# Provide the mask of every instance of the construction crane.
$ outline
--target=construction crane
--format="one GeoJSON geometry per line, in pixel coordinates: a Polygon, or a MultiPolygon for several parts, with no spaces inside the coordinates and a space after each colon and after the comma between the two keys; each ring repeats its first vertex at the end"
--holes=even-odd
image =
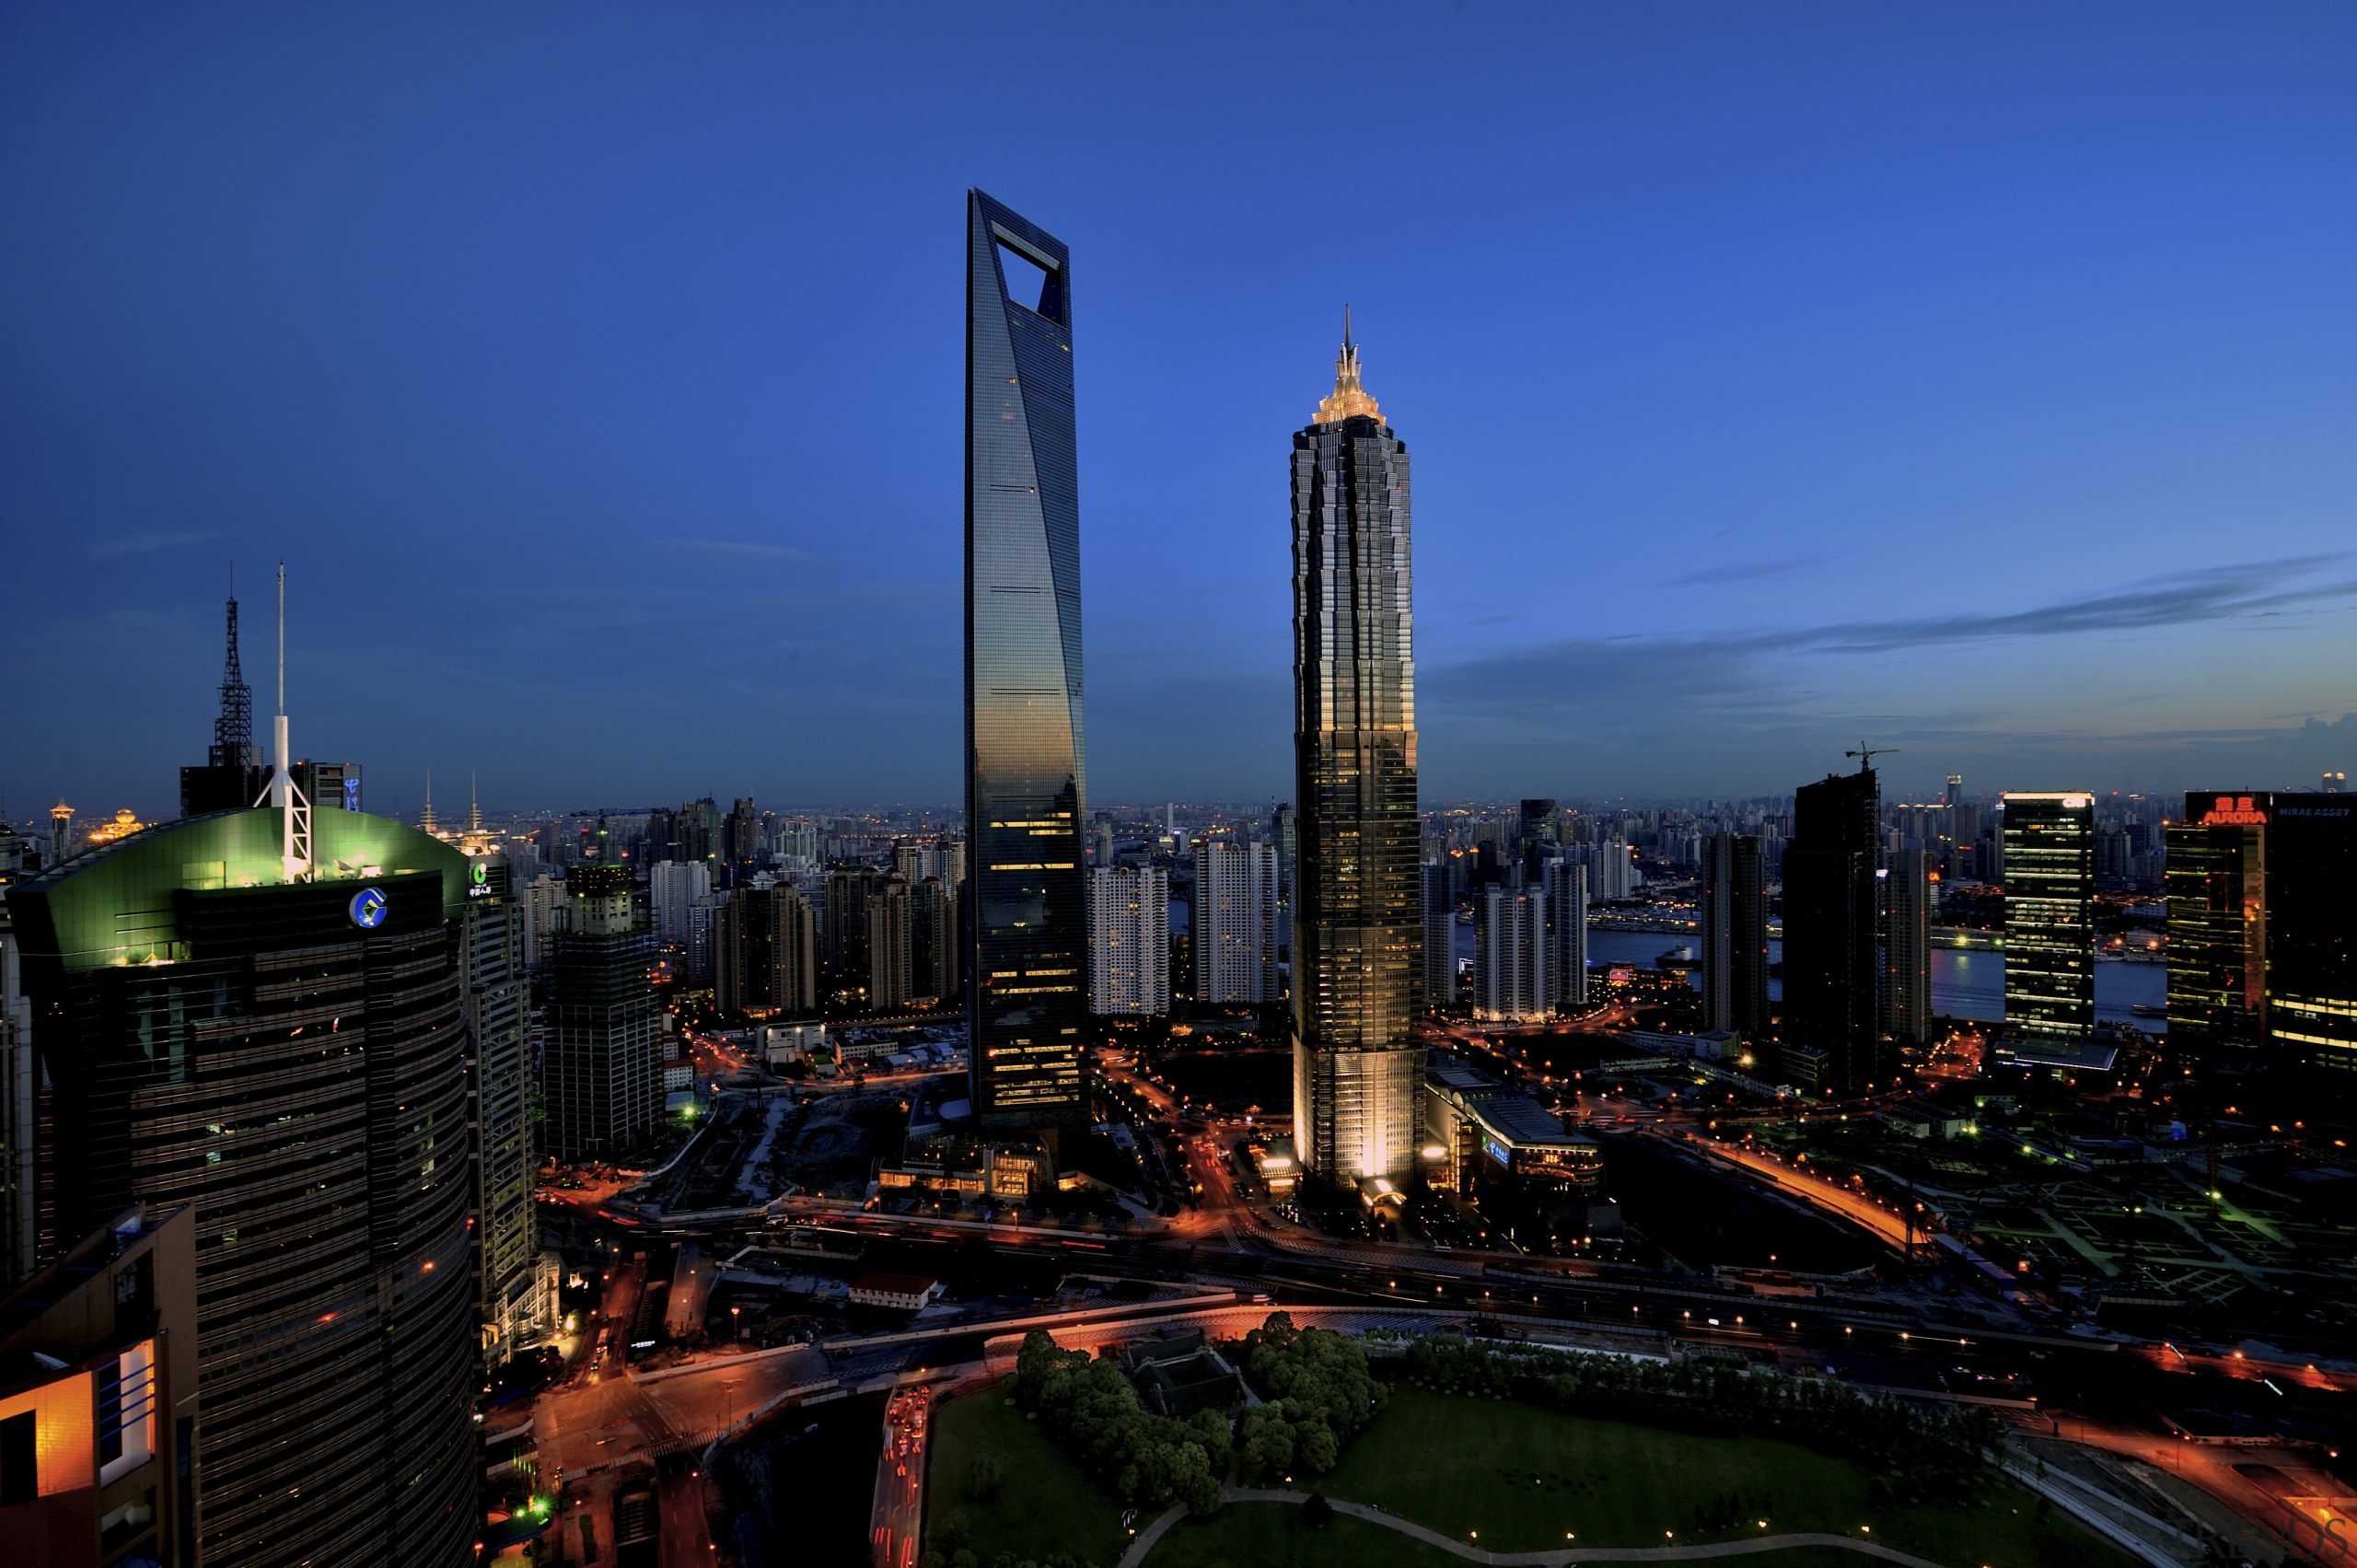
{"type": "Polygon", "coordinates": [[[1899,748],[1871,748],[1862,741],[1861,748],[1853,749],[1845,749],[1843,755],[1847,758],[1860,759],[1863,769],[1870,770],[1872,766],[1872,758],[1876,755],[1898,754],[1899,748]]]}

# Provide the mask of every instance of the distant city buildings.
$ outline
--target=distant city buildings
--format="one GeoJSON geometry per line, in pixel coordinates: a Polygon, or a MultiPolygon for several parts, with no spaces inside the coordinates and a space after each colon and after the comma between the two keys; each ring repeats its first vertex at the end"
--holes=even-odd
{"type": "Polygon", "coordinates": [[[1083,827],[1085,791],[1079,550],[1069,250],[1058,239],[976,189],[968,195],[966,604],[967,822],[970,912],[967,961],[972,1109],[985,1128],[1073,1123],[1082,1114],[1079,1052],[1088,1024],[1083,827]]]}
{"type": "Polygon", "coordinates": [[[1409,454],[1364,390],[1347,321],[1333,391],[1293,442],[1294,638],[1298,860],[1293,950],[1294,1133],[1299,1157],[1310,1174],[1329,1183],[1402,1183],[1418,1160],[1417,1102],[1423,1054],[1411,1037],[1422,936],[1411,624],[1411,506],[1409,454]]]}
{"type": "Polygon", "coordinates": [[[816,1016],[822,1006],[818,974],[816,918],[808,900],[788,883],[738,889],[719,912],[715,938],[716,1001],[726,1011],[757,1016],[816,1016]]]}
{"type": "Polygon", "coordinates": [[[648,869],[649,898],[653,928],[658,942],[667,947],[683,949],[689,941],[690,912],[698,900],[708,897],[714,891],[711,864],[702,860],[655,862],[648,869]]]}
{"type": "Polygon", "coordinates": [[[1164,1016],[1171,1009],[1168,873],[1155,867],[1099,866],[1089,873],[1089,995],[1092,1011],[1100,1016],[1128,1017],[1164,1016]]]}

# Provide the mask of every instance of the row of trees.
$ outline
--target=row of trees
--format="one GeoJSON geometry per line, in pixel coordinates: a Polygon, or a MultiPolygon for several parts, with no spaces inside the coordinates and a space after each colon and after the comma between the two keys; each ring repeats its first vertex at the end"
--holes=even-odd
{"type": "Polygon", "coordinates": [[[1086,1352],[1062,1350],[1043,1330],[1028,1334],[1018,1356],[1014,1389],[1019,1407],[1040,1422],[1052,1438],[1128,1506],[1158,1507],[1178,1500],[1202,1514],[1218,1509],[1222,1481],[1233,1460],[1233,1442],[1227,1420],[1217,1411],[1201,1411],[1189,1423],[1147,1412],[1116,1362],[1094,1360],[1086,1352]]]}
{"type": "Polygon", "coordinates": [[[1974,1501],[1988,1479],[1987,1458],[2003,1446],[2003,1424],[1986,1406],[1924,1410],[1824,1378],[1791,1376],[1710,1360],[1654,1361],[1517,1345],[1506,1348],[1451,1337],[1417,1339],[1401,1360],[1409,1381],[1431,1389],[1513,1399],[1574,1413],[1722,1434],[1731,1429],[1783,1436],[1868,1464],[1899,1501],[1974,1501]]]}
{"type": "Polygon", "coordinates": [[[1368,1372],[1364,1349],[1355,1340],[1328,1330],[1298,1330],[1286,1313],[1271,1313],[1261,1328],[1248,1332],[1241,1342],[1242,1372],[1265,1402],[1245,1411],[1235,1436],[1239,1472],[1248,1485],[1302,1473],[1321,1474],[1333,1468],[1344,1445],[1370,1423],[1380,1409],[1385,1389],[1368,1372]]]}

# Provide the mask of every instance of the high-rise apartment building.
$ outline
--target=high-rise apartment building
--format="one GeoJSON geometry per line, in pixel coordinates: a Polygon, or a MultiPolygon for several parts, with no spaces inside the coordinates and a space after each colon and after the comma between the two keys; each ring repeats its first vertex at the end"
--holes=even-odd
{"type": "Polygon", "coordinates": [[[1292,981],[1295,1145],[1306,1170],[1327,1182],[1402,1181],[1417,1163],[1417,1101],[1423,1057],[1411,1034],[1422,958],[1422,921],[1413,688],[1410,467],[1408,452],[1365,391],[1347,319],[1333,391],[1294,440],[1292,466],[1296,787],[1299,842],[1292,981]]]}
{"type": "Polygon", "coordinates": [[[1545,905],[1540,890],[1515,877],[1488,886],[1475,896],[1476,927],[1472,975],[1474,1016],[1484,1021],[1524,1022],[1543,1020],[1553,1014],[1553,999],[1545,905]]]}
{"type": "Polygon", "coordinates": [[[1164,870],[1151,867],[1110,866],[1095,868],[1089,875],[1089,995],[1092,1011],[1103,1016],[1145,1016],[1167,1015],[1170,1005],[1168,876],[1164,870]]]}
{"type": "Polygon", "coordinates": [[[1754,835],[1723,832],[1710,838],[1703,852],[1703,881],[1700,919],[1705,1028],[1762,1038],[1770,1025],[1767,908],[1760,840],[1754,835]]]}
{"type": "Polygon", "coordinates": [[[1422,999],[1424,1006],[1434,1009],[1451,1007],[1459,1000],[1454,934],[1457,904],[1455,890],[1455,868],[1446,858],[1422,863],[1421,869],[1422,921],[1422,999]]]}
{"type": "Polygon", "coordinates": [[[1540,884],[1549,945],[1548,965],[1553,1011],[1560,1015],[1576,1012],[1587,1005],[1587,900],[1585,866],[1562,858],[1550,858],[1542,864],[1540,884]]]}
{"type": "Polygon", "coordinates": [[[1795,792],[1794,830],[1783,854],[1783,985],[1779,1033],[1786,1076],[1805,1086],[1850,1092],[1880,1075],[1879,1039],[1883,1021],[1879,879],[1881,848],[1878,784],[1874,769],[1863,767],[1853,775],[1832,775],[1795,792]],[[1820,1064],[1803,1073],[1803,1061],[1820,1064]]]}
{"type": "Polygon", "coordinates": [[[876,865],[837,865],[827,872],[824,886],[825,901],[820,931],[822,956],[831,985],[865,988],[870,981],[867,910],[871,896],[881,889],[888,873],[876,865]]]}
{"type": "Polygon", "coordinates": [[[656,947],[637,911],[633,875],[627,866],[591,864],[568,868],[565,900],[549,941],[551,979],[542,1071],[549,1153],[565,1161],[616,1158],[652,1133],[661,1105],[657,1008],[650,980],[656,947]]]}
{"type": "Polygon", "coordinates": [[[1198,842],[1194,853],[1195,874],[1190,923],[1194,949],[1196,1001],[1212,1005],[1260,1005],[1280,1000],[1275,927],[1280,882],[1275,845],[1209,839],[1198,842]]]}
{"type": "Polygon", "coordinates": [[[1930,955],[1929,935],[1933,886],[1930,851],[1908,847],[1892,855],[1884,875],[1885,930],[1885,1032],[1895,1044],[1904,1047],[1926,1044],[1931,1029],[1930,955]]]}
{"type": "Polygon", "coordinates": [[[961,998],[958,900],[948,878],[929,875],[911,884],[911,900],[912,992],[916,997],[948,1004],[961,998]]]}
{"type": "Polygon", "coordinates": [[[688,941],[690,912],[696,900],[713,892],[711,864],[701,860],[683,861],[667,860],[654,863],[649,869],[649,897],[653,931],[658,942],[667,947],[684,948],[688,941]]]}
{"type": "Polygon", "coordinates": [[[978,190],[969,192],[966,481],[967,830],[970,848],[969,1015],[974,1112],[985,1126],[1050,1125],[1081,1114],[1079,1051],[1087,1024],[1081,618],[1069,250],[1059,240],[978,190]]]}
{"type": "Polygon", "coordinates": [[[807,900],[789,884],[780,882],[765,888],[753,886],[738,889],[718,912],[714,942],[717,1001],[724,1009],[757,1015],[816,1016],[820,1006],[817,962],[816,918],[807,900]]]}
{"type": "Polygon", "coordinates": [[[475,1448],[470,1410],[479,1344],[468,1097],[468,925],[476,883],[466,857],[421,831],[357,811],[319,810],[302,856],[285,854],[289,814],[265,808],[197,817],[120,841],[9,889],[31,1024],[52,1095],[39,1160],[44,1256],[52,1258],[137,1204],[189,1204],[195,1213],[196,1320],[192,1346],[202,1399],[193,1455],[195,1540],[205,1562],[392,1562],[457,1565],[472,1562],[475,1448]]]}
{"type": "Polygon", "coordinates": [[[913,910],[911,885],[897,871],[888,876],[868,899],[865,915],[869,960],[868,1001],[871,1011],[896,1012],[906,1008],[914,995],[913,910]]]}
{"type": "Polygon", "coordinates": [[[2002,796],[2005,907],[2005,1036],[2007,1047],[2049,1053],[2092,1044],[2095,1020],[2094,796],[2084,792],[2006,792],[2002,796]]]}

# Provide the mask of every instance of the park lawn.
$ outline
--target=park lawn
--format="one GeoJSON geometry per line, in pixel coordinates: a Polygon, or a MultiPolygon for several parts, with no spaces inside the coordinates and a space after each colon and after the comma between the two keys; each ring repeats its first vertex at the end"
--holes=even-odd
{"type": "Polygon", "coordinates": [[[1956,1568],[2128,1567],[2131,1560],[2060,1516],[2038,1517],[2034,1496],[2010,1483],[1991,1482],[1982,1507],[1866,1507],[1867,1471],[1793,1443],[1760,1437],[1715,1437],[1569,1415],[1514,1402],[1399,1388],[1375,1424],[1347,1446],[1335,1470],[1317,1482],[1329,1496],[1369,1503],[1429,1527],[1495,1551],[1662,1546],[1787,1532],[1852,1533],[1870,1525],[1874,1540],[1956,1568]],[[1701,1511],[1730,1492],[1747,1499],[1747,1520],[1734,1529],[1705,1529],[1701,1511]]]}
{"type": "Polygon", "coordinates": [[[999,1551],[1011,1551],[1017,1560],[1041,1561],[1061,1552],[1097,1568],[1115,1568],[1129,1540],[1119,1506],[1013,1404],[1004,1388],[993,1388],[943,1403],[933,1414],[924,1543],[926,1551],[967,1544],[985,1564],[999,1551]],[[988,1503],[970,1496],[972,1459],[984,1452],[996,1458],[1000,1479],[997,1498],[988,1503]],[[963,1515],[968,1539],[953,1544],[956,1516],[963,1515]]]}

